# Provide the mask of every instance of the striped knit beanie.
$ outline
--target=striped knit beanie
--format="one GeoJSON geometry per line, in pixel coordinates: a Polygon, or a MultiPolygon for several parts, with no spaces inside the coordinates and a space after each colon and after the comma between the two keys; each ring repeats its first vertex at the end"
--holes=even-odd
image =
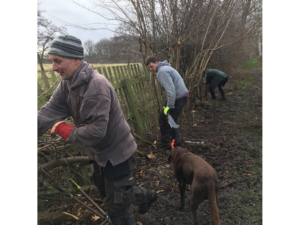
{"type": "Polygon", "coordinates": [[[65,57],[72,58],[76,58],[83,59],[84,57],[84,52],[81,41],[77,38],[73,36],[67,35],[63,35],[65,36],[59,36],[54,39],[50,46],[50,50],[49,50],[48,54],[52,54],[65,57]]]}

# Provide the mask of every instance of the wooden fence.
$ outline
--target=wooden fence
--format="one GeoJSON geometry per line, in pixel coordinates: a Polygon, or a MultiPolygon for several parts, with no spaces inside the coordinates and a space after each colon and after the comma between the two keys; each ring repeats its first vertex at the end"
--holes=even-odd
{"type": "MultiPolygon", "coordinates": [[[[146,133],[152,129],[152,127],[158,124],[158,120],[159,112],[165,99],[161,86],[159,84],[151,74],[147,68],[139,64],[132,64],[134,65],[123,66],[97,67],[98,72],[106,77],[115,89],[126,120],[135,133],[144,138],[146,133]]],[[[60,79],[52,70],[49,77],[44,71],[38,84],[38,94],[40,101],[39,100],[40,105],[45,103],[49,98],[59,83],[60,79]]]]}

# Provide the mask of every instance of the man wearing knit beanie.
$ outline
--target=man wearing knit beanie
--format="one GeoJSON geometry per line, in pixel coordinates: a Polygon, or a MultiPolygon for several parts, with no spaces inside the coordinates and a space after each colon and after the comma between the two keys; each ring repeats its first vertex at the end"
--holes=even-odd
{"type": "Polygon", "coordinates": [[[68,80],[72,81],[73,76],[76,70],[77,70],[81,63],[81,61],[84,57],[84,52],[81,41],[75,37],[68,35],[64,35],[66,36],[60,36],[54,39],[51,45],[50,44],[49,56],[53,63],[52,68],[52,70],[57,72],[58,73],[59,73],[63,80],[68,80]]]}
{"type": "Polygon", "coordinates": [[[151,203],[157,200],[156,192],[142,187],[133,187],[134,179],[132,172],[137,162],[136,151],[137,145],[130,131],[130,128],[125,119],[118,99],[115,90],[105,77],[94,70],[92,66],[83,60],[84,56],[82,45],[80,40],[70,35],[56,37],[50,47],[49,56],[53,63],[52,70],[60,74],[62,80],[47,103],[38,111],[38,137],[51,128],[51,135],[59,134],[64,140],[77,146],[87,148],[90,161],[94,166],[94,182],[98,189],[102,197],[106,197],[107,210],[111,220],[114,225],[126,224],[131,225],[136,224],[132,211],[131,204],[140,204],[139,213],[145,213],[149,210],[151,203]],[[67,125],[64,120],[71,115],[76,126],[67,125]]]}

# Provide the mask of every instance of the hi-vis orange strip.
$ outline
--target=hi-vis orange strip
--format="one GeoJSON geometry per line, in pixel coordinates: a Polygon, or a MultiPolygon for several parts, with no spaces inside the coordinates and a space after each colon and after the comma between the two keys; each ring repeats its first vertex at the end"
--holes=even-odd
{"type": "Polygon", "coordinates": [[[171,144],[171,148],[174,148],[175,140],[176,139],[173,139],[171,144]]]}

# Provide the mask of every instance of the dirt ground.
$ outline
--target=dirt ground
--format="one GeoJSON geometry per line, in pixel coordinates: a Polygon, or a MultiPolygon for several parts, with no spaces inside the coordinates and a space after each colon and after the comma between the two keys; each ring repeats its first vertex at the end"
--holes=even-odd
{"type": "MultiPolygon", "coordinates": [[[[262,146],[261,123],[256,120],[262,110],[261,97],[258,92],[261,86],[259,88],[261,74],[257,73],[251,81],[251,85],[244,90],[235,90],[234,85],[225,86],[224,90],[227,94],[227,101],[203,101],[197,105],[187,120],[185,131],[182,137],[183,141],[201,142],[198,144],[192,144],[184,143],[182,147],[206,160],[217,172],[219,183],[218,204],[221,224],[262,224],[262,146]]],[[[147,159],[139,156],[139,165],[136,170],[139,174],[136,184],[158,191],[158,200],[147,214],[143,215],[135,213],[135,218],[144,225],[153,224],[157,225],[170,224],[176,225],[187,224],[192,224],[192,218],[189,206],[189,185],[186,191],[185,200],[185,211],[179,211],[180,195],[178,184],[173,171],[173,166],[166,162],[167,157],[162,149],[148,146],[139,146],[139,150],[155,156],[155,158],[147,159]]],[[[198,209],[198,217],[199,225],[207,225],[212,224],[207,199],[198,209]]],[[[158,128],[154,128],[147,139],[152,141],[159,140],[160,136],[158,128]]]]}
{"type": "MultiPolygon", "coordinates": [[[[241,80],[227,83],[224,89],[227,97],[227,101],[198,100],[194,110],[187,117],[184,132],[181,137],[183,142],[183,147],[193,153],[200,156],[210,164],[217,172],[219,183],[218,204],[221,224],[262,224],[262,129],[261,118],[262,108],[261,85],[261,72],[254,71],[241,80]],[[197,144],[189,144],[184,141],[201,142],[197,144]]],[[[143,186],[158,192],[158,201],[153,203],[150,210],[145,214],[138,214],[138,206],[133,206],[135,218],[139,225],[177,225],[192,224],[192,217],[189,205],[189,195],[190,189],[188,185],[185,197],[185,207],[184,211],[179,211],[180,195],[178,184],[173,171],[173,166],[167,162],[167,156],[162,148],[138,142],[138,150],[149,156],[146,157],[138,153],[138,165],[134,171],[136,186],[143,186]]],[[[199,225],[212,225],[207,199],[198,209],[198,219],[199,225]]],[[[87,213],[85,217],[76,222],[65,222],[61,224],[102,224],[98,221],[94,222],[90,219],[92,214],[87,213]]],[[[157,125],[147,135],[147,139],[153,143],[160,140],[160,134],[157,125]]],[[[74,214],[79,206],[70,202],[64,206],[64,210],[74,214]]],[[[89,192],[93,198],[101,198],[98,191],[89,192]]],[[[217,98],[220,98],[219,90],[215,89],[217,98]]],[[[101,204],[104,210],[106,204],[101,204]]]]}

